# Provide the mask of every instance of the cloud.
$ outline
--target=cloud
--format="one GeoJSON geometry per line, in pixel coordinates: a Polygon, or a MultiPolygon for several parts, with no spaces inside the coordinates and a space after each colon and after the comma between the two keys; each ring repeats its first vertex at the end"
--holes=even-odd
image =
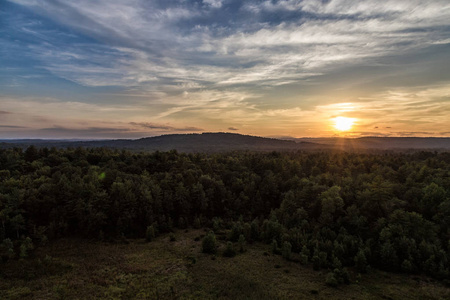
{"type": "Polygon", "coordinates": [[[334,134],[328,126],[328,119],[340,115],[359,119],[356,125],[361,132],[377,126],[382,134],[391,123],[398,131],[404,131],[433,132],[443,131],[448,127],[450,67],[448,20],[450,16],[448,1],[393,0],[381,1],[357,0],[332,0],[226,1],[216,0],[190,1],[100,0],[95,2],[84,0],[74,2],[59,0],[10,0],[0,17],[9,36],[0,35],[0,45],[6,58],[0,65],[15,69],[0,68],[0,84],[5,90],[4,94],[17,95],[2,102],[2,112],[20,112],[12,125],[45,128],[40,132],[52,132],[52,124],[66,124],[58,132],[74,130],[102,132],[100,122],[120,119],[121,125],[111,125],[110,132],[121,133],[114,126],[130,128],[130,134],[139,130],[160,131],[198,131],[227,128],[228,124],[236,124],[242,132],[255,132],[281,135],[318,134],[334,134]],[[36,93],[43,95],[39,100],[24,96],[36,93]],[[67,84],[71,89],[61,88],[61,83],[67,84]],[[194,124],[199,127],[189,127],[182,124],[194,124]],[[56,97],[54,90],[63,89],[56,97]]]}
{"type": "Polygon", "coordinates": [[[240,129],[233,127],[228,127],[228,130],[234,131],[238,131],[240,129]]]}
{"type": "Polygon", "coordinates": [[[131,130],[128,128],[110,128],[98,127],[78,128],[70,128],[54,125],[56,126],[46,128],[42,128],[39,130],[43,131],[47,131],[66,132],[91,132],[100,133],[107,132],[105,133],[120,132],[126,132],[131,130]]]}
{"type": "Polygon", "coordinates": [[[203,2],[209,5],[214,8],[220,8],[222,5],[222,0],[203,0],[203,2]]]}
{"type": "Polygon", "coordinates": [[[388,137],[392,135],[391,133],[384,133],[369,131],[355,131],[357,132],[353,132],[350,134],[354,137],[366,137],[370,136],[377,137],[388,137]]]}
{"type": "Polygon", "coordinates": [[[11,114],[11,112],[5,111],[0,111],[0,115],[4,115],[11,114]]]}
{"type": "Polygon", "coordinates": [[[20,128],[28,128],[26,127],[21,126],[9,125],[0,125],[0,128],[7,128],[11,129],[20,128]]]}
{"type": "Polygon", "coordinates": [[[154,129],[172,131],[191,132],[203,131],[205,130],[200,128],[194,127],[175,127],[167,125],[156,124],[152,123],[144,123],[130,122],[129,124],[134,126],[145,127],[143,128],[154,129]]]}
{"type": "MultiPolygon", "coordinates": [[[[94,38],[102,43],[59,43],[53,36],[48,42],[28,46],[29,50],[41,59],[44,68],[63,78],[88,86],[100,86],[115,85],[129,87],[155,88],[164,82],[175,87],[180,81],[212,84],[233,85],[250,84],[275,86],[287,84],[324,73],[324,68],[342,63],[354,64],[365,60],[425,47],[449,38],[440,28],[447,24],[448,14],[441,8],[445,1],[424,2],[414,1],[390,1],[379,3],[372,1],[262,1],[249,1],[242,10],[218,0],[204,0],[204,6],[197,6],[187,3],[175,4],[135,0],[131,1],[99,1],[94,4],[88,0],[77,1],[76,5],[65,1],[36,1],[14,0],[19,4],[25,6],[82,34],[94,38]],[[275,10],[280,14],[279,20],[265,13],[275,10]],[[290,17],[291,11],[300,11],[299,16],[290,17]],[[238,20],[230,22],[231,15],[238,20]],[[221,12],[211,11],[211,6],[221,12]],[[245,7],[254,7],[250,11],[245,7]]],[[[25,30],[35,32],[31,25],[25,30]]]]}
{"type": "Polygon", "coordinates": [[[397,136],[405,137],[424,136],[432,136],[436,133],[434,132],[413,131],[409,131],[411,132],[405,131],[402,131],[398,132],[393,132],[391,133],[397,136]]]}

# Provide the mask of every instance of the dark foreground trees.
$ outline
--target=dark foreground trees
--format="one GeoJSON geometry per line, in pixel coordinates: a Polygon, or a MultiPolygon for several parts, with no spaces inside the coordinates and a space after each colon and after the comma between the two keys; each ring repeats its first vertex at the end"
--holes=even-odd
{"type": "Polygon", "coordinates": [[[425,273],[440,279],[449,279],[450,241],[450,153],[419,152],[411,154],[389,153],[385,154],[325,153],[258,153],[244,152],[224,154],[182,154],[175,152],[135,153],[102,149],[37,149],[33,147],[23,151],[19,149],[0,150],[0,253],[2,260],[29,255],[34,247],[52,239],[67,236],[78,236],[103,239],[146,238],[149,242],[159,233],[171,231],[175,228],[208,227],[216,231],[229,230],[228,238],[240,252],[241,244],[259,241],[274,245],[274,251],[304,264],[312,263],[316,269],[330,269],[330,283],[343,277],[345,267],[354,267],[364,273],[369,266],[397,272],[425,273]]]}

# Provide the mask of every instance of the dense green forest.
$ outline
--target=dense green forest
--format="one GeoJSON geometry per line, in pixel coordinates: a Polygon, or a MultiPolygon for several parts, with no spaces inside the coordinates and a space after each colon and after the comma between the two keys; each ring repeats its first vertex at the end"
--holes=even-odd
{"type": "Polygon", "coordinates": [[[450,153],[415,152],[410,154],[394,153],[364,154],[339,152],[281,153],[234,152],[223,154],[186,154],[175,152],[136,153],[102,148],[51,149],[30,147],[24,151],[18,148],[0,150],[0,253],[3,262],[31,255],[35,249],[48,241],[66,237],[76,237],[114,241],[145,237],[149,242],[159,234],[185,228],[209,228],[210,232],[203,238],[203,251],[216,253],[215,240],[217,233],[225,231],[228,245],[222,254],[232,256],[244,249],[246,243],[262,242],[267,244],[267,249],[292,261],[330,271],[327,283],[334,285],[349,281],[347,267],[364,274],[370,267],[388,271],[428,275],[448,282],[450,261],[450,153]]]}

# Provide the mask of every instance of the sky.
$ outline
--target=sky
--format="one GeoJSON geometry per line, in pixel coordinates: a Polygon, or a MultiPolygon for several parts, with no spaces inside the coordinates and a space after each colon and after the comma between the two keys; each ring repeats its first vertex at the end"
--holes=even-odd
{"type": "Polygon", "coordinates": [[[176,133],[228,132],[273,137],[296,137],[427,136],[450,137],[450,2],[446,0],[419,1],[415,0],[267,0],[96,0],[0,0],[0,139],[24,138],[83,139],[135,138],[176,133]],[[347,120],[352,126],[336,126],[337,120],[347,120]]]}

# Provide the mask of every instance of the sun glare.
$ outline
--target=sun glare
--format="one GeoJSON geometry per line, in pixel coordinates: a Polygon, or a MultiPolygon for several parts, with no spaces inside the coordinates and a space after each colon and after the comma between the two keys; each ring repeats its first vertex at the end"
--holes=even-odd
{"type": "Polygon", "coordinates": [[[337,130],[342,131],[347,131],[351,129],[354,123],[355,119],[351,118],[343,117],[336,117],[334,120],[334,126],[337,130]]]}

